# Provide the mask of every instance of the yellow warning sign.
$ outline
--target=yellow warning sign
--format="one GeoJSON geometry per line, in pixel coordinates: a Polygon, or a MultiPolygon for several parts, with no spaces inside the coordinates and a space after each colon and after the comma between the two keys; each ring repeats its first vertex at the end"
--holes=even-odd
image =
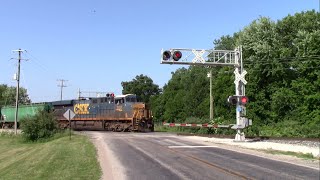
{"type": "Polygon", "coordinates": [[[89,108],[88,110],[89,104],[75,104],[74,109],[75,114],[89,114],[89,108]]]}

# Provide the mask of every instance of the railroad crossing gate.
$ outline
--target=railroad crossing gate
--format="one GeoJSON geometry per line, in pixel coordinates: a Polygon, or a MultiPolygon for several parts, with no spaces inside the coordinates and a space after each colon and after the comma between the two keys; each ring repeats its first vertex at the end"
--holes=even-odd
{"type": "MultiPolygon", "coordinates": [[[[165,51],[161,49],[161,58],[160,63],[163,64],[192,65],[209,67],[224,66],[231,66],[235,68],[234,72],[235,76],[235,82],[234,80],[235,88],[235,96],[240,97],[245,95],[245,85],[248,82],[245,80],[245,76],[248,72],[243,69],[242,56],[242,50],[241,46],[233,50],[217,50],[209,49],[211,50],[198,49],[173,48],[165,51]]],[[[249,124],[251,125],[253,121],[249,122],[247,118],[243,117],[245,114],[241,112],[245,107],[238,101],[236,104],[236,125],[232,126],[237,132],[235,137],[235,141],[245,141],[245,134],[240,131],[249,124]],[[239,111],[240,107],[241,111],[239,111]]]]}

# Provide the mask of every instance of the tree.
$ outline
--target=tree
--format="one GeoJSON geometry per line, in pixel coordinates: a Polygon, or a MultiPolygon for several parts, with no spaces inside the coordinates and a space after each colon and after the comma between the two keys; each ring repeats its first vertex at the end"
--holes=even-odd
{"type": "Polygon", "coordinates": [[[163,88],[163,93],[158,96],[152,103],[153,104],[152,109],[157,120],[165,121],[170,122],[185,122],[186,118],[191,117],[196,117],[200,118],[205,117],[209,117],[209,80],[207,76],[208,69],[203,67],[190,67],[188,68],[180,68],[172,73],[172,77],[169,81],[163,88]]]}
{"type": "Polygon", "coordinates": [[[152,79],[149,77],[142,74],[141,75],[137,75],[132,81],[125,82],[121,82],[121,84],[123,88],[122,93],[125,94],[135,94],[140,98],[138,99],[148,104],[150,101],[150,97],[154,95],[158,95],[159,94],[161,90],[158,85],[154,84],[152,79]]]}
{"type": "Polygon", "coordinates": [[[304,128],[308,124],[316,124],[320,127],[319,121],[317,119],[320,115],[318,110],[319,102],[320,94],[318,90],[320,86],[319,82],[320,76],[319,68],[320,64],[319,58],[320,54],[319,46],[320,40],[319,22],[320,14],[314,11],[309,11],[298,13],[293,16],[289,15],[281,20],[274,22],[267,18],[261,18],[255,21],[241,31],[237,40],[237,44],[243,46],[244,65],[248,73],[247,77],[248,81],[246,88],[246,92],[250,100],[247,107],[249,114],[254,120],[254,121],[263,132],[263,125],[276,127],[280,129],[286,129],[286,131],[280,131],[276,135],[309,134],[316,135],[312,127],[304,128]]]}
{"type": "Polygon", "coordinates": [[[46,139],[51,137],[56,133],[57,133],[58,128],[57,121],[53,113],[47,110],[40,110],[33,116],[29,116],[25,117],[20,121],[21,125],[21,129],[26,140],[35,141],[42,139],[46,139]]]}
{"type": "MultiPolygon", "coordinates": [[[[1,106],[10,105],[14,105],[16,101],[16,87],[10,86],[8,86],[4,84],[3,84],[1,85],[0,86],[0,108],[1,106]]],[[[25,88],[20,87],[19,94],[19,98],[18,103],[21,104],[26,104],[31,103],[31,101],[28,96],[27,91],[25,88]]]]}

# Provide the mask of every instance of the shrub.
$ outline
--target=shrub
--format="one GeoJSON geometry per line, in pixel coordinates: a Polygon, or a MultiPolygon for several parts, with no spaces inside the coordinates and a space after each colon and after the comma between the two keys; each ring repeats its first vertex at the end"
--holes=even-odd
{"type": "Polygon", "coordinates": [[[20,122],[20,127],[22,131],[23,135],[26,139],[27,140],[36,141],[42,139],[46,139],[52,137],[57,131],[57,122],[55,118],[52,113],[44,110],[39,110],[34,116],[30,116],[23,118],[20,122]]]}

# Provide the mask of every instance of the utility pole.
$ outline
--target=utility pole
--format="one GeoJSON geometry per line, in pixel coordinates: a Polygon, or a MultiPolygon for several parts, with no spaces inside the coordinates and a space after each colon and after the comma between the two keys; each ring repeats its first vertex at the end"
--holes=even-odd
{"type": "Polygon", "coordinates": [[[64,82],[68,81],[63,79],[59,79],[56,81],[60,81],[60,84],[57,86],[61,88],[60,93],[60,99],[62,102],[63,88],[63,87],[67,87],[64,83],[64,82]]]}
{"type": "Polygon", "coordinates": [[[13,52],[18,52],[18,63],[17,76],[15,76],[16,81],[17,80],[16,97],[16,108],[15,115],[14,132],[16,136],[17,134],[17,127],[18,113],[18,109],[19,103],[18,105],[19,98],[19,94],[20,78],[20,69],[21,59],[22,61],[21,57],[21,53],[25,50],[17,49],[19,50],[13,50],[13,52]]]}
{"type": "Polygon", "coordinates": [[[212,69],[210,69],[210,71],[207,75],[210,79],[210,120],[213,120],[213,102],[212,87],[212,69]]]}
{"type": "Polygon", "coordinates": [[[78,100],[80,100],[81,94],[80,87],[78,90],[78,100]]]}

